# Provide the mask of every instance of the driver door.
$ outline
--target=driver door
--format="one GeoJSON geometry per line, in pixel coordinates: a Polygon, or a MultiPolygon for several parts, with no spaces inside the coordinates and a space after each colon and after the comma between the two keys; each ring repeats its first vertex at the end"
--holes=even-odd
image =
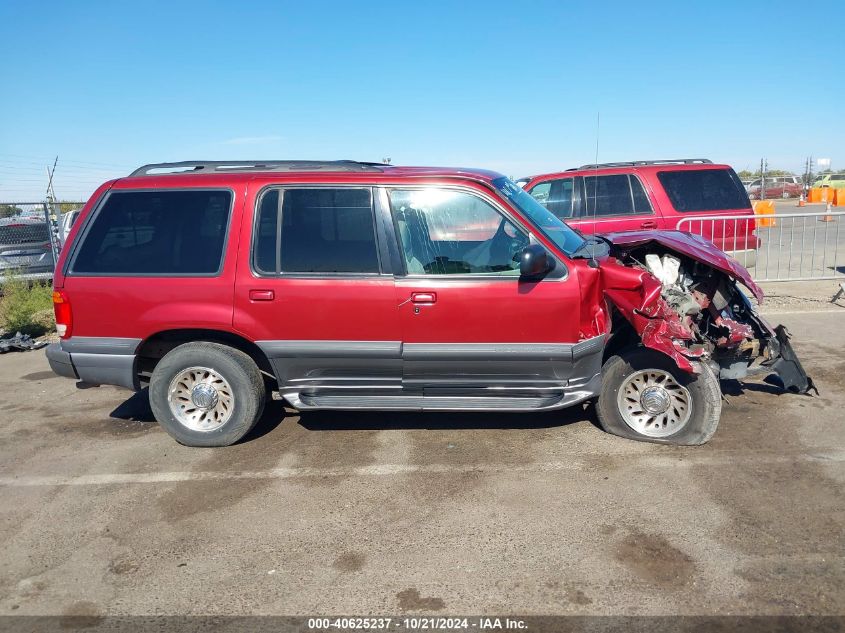
{"type": "Polygon", "coordinates": [[[577,280],[568,276],[564,263],[557,260],[555,270],[539,282],[520,281],[517,255],[530,242],[529,232],[497,199],[478,189],[446,187],[392,188],[383,191],[383,203],[390,209],[404,270],[395,278],[402,339],[403,393],[422,395],[515,396],[545,394],[551,395],[564,389],[573,372],[572,345],[578,342],[580,295],[577,280]]]}

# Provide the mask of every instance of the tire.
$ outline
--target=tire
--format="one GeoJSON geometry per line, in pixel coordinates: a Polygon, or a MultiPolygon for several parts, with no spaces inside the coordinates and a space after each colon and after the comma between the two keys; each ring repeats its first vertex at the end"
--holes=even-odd
{"type": "Polygon", "coordinates": [[[680,370],[667,355],[640,347],[623,351],[609,358],[602,369],[602,386],[596,409],[601,427],[607,432],[634,440],[676,445],[702,445],[713,436],[719,423],[721,408],[721,392],[718,379],[706,363],[694,362],[697,372],[693,374],[680,370]],[[663,413],[651,414],[665,407],[668,400],[668,409],[663,413]]]}
{"type": "Polygon", "coordinates": [[[255,362],[244,352],[221,344],[206,342],[193,342],[181,345],[168,352],[156,366],[151,377],[149,390],[150,404],[155,417],[164,430],[183,445],[197,447],[217,447],[231,445],[245,436],[254,426],[262,414],[266,399],[265,382],[255,362]]]}

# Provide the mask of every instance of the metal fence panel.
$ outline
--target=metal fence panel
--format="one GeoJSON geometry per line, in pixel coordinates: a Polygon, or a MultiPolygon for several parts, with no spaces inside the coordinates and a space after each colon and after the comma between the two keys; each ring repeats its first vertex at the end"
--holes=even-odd
{"type": "MultiPolygon", "coordinates": [[[[845,211],[827,212],[791,213],[755,216],[756,226],[755,233],[760,239],[760,244],[756,251],[737,251],[737,259],[751,271],[756,281],[795,281],[832,279],[845,280],[845,231],[839,228],[845,220],[845,211]]],[[[710,238],[721,231],[717,228],[720,223],[723,237],[726,224],[733,223],[732,230],[735,248],[737,235],[744,235],[745,225],[749,220],[748,214],[733,216],[698,216],[683,218],[677,224],[676,229],[710,238]]],[[[729,252],[731,241],[729,237],[723,249],[729,252]]]]}
{"type": "Polygon", "coordinates": [[[32,280],[52,280],[54,267],[72,221],[85,203],[59,203],[52,205],[45,202],[0,202],[0,281],[9,274],[32,280]]]}

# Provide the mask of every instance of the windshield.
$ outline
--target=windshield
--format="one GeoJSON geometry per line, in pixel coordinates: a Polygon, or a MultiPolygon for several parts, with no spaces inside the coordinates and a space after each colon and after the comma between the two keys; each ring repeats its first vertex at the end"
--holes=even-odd
{"type": "Polygon", "coordinates": [[[508,178],[503,177],[492,180],[493,185],[519,210],[529,219],[536,229],[555,244],[558,248],[568,256],[571,256],[585,244],[584,238],[539,203],[530,195],[508,178]]]}

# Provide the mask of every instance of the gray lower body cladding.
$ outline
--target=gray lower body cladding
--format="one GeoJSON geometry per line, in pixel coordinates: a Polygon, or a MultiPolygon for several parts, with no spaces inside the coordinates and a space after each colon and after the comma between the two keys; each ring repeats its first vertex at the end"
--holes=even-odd
{"type": "MultiPolygon", "coordinates": [[[[572,344],[550,343],[489,343],[467,344],[419,343],[407,344],[391,341],[264,341],[257,342],[272,363],[282,394],[292,405],[303,409],[480,410],[514,411],[559,409],[595,397],[600,389],[604,336],[572,344]]],[[[89,337],[73,337],[47,348],[47,357],[55,373],[91,384],[108,384],[138,389],[135,352],[141,341],[136,339],[89,337]]]]}
{"type": "Polygon", "coordinates": [[[277,376],[282,394],[293,406],[303,409],[464,410],[534,410],[563,408],[595,396],[599,390],[604,337],[598,337],[577,343],[404,343],[396,341],[259,341],[258,345],[268,356],[277,376]]]}
{"type": "Polygon", "coordinates": [[[136,359],[135,351],[140,343],[140,339],[101,337],[73,337],[62,342],[49,345],[46,349],[46,355],[52,370],[58,375],[77,379],[88,384],[99,385],[103,384],[121,386],[134,390],[138,388],[135,364],[136,359]]]}

